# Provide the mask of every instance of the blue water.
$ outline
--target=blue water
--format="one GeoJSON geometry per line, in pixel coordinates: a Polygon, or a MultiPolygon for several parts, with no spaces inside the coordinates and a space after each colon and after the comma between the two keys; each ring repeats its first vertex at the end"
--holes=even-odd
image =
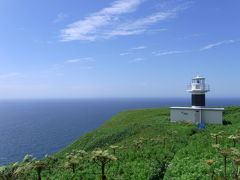
{"type": "MultiPolygon", "coordinates": [[[[190,104],[189,99],[177,98],[173,99],[169,98],[138,98],[126,99],[88,99],[66,100],[0,100],[0,164],[4,164],[21,160],[25,154],[32,154],[38,158],[42,157],[46,154],[53,154],[57,152],[62,148],[66,146],[84,133],[96,129],[111,117],[117,113],[124,110],[142,108],[166,107],[171,106],[189,106],[190,104]]],[[[208,99],[208,106],[221,106],[240,105],[240,99],[208,99]]]]}

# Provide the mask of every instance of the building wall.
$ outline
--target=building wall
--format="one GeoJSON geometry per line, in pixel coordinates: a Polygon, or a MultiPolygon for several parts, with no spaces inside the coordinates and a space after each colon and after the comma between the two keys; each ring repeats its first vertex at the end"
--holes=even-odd
{"type": "Polygon", "coordinates": [[[202,121],[201,123],[208,124],[222,124],[222,111],[206,110],[201,110],[201,111],[197,109],[171,109],[171,122],[175,122],[184,121],[194,123],[200,123],[200,116],[202,121]]]}
{"type": "Polygon", "coordinates": [[[183,121],[195,123],[195,111],[189,110],[175,109],[171,109],[171,122],[176,122],[183,121]]]}
{"type": "Polygon", "coordinates": [[[202,113],[202,115],[203,123],[208,124],[222,124],[222,111],[214,111],[204,110],[202,113]]]}

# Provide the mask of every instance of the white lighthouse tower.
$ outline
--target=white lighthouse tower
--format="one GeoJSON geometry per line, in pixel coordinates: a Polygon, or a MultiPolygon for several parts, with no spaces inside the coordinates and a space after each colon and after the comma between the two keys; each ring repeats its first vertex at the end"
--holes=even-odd
{"type": "Polygon", "coordinates": [[[225,108],[209,108],[205,107],[206,103],[205,98],[206,98],[205,94],[210,91],[210,89],[209,85],[205,83],[205,79],[204,77],[196,76],[197,77],[193,78],[191,84],[187,87],[187,92],[191,93],[192,97],[191,96],[192,102],[192,106],[190,107],[170,107],[171,113],[171,122],[176,122],[183,121],[190,122],[198,124],[222,124],[222,116],[224,109],[225,108]]]}

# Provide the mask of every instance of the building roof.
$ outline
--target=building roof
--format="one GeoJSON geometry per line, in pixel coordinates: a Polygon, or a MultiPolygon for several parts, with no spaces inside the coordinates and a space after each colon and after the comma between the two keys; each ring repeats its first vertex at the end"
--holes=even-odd
{"type": "Polygon", "coordinates": [[[202,107],[170,107],[170,109],[176,109],[191,110],[205,110],[220,111],[224,111],[224,108],[216,108],[202,107]]]}
{"type": "Polygon", "coordinates": [[[199,76],[197,76],[192,79],[194,80],[201,80],[206,78],[199,76]]]}

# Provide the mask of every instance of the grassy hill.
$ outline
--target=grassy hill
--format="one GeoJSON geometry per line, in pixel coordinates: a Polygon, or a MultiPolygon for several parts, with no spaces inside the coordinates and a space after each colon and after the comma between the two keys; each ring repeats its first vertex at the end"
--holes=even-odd
{"type": "Polygon", "coordinates": [[[239,155],[240,144],[237,139],[240,135],[240,106],[227,107],[224,113],[224,120],[231,122],[229,125],[207,125],[205,131],[199,131],[194,124],[182,123],[170,123],[170,113],[168,108],[163,108],[132,110],[121,112],[106,122],[103,126],[96,130],[85,134],[71,144],[55,155],[47,157],[39,161],[26,158],[24,162],[0,168],[0,177],[4,177],[4,173],[9,172],[16,179],[36,179],[40,169],[40,174],[42,179],[61,180],[77,180],[81,179],[86,180],[106,178],[109,180],[155,180],[159,179],[172,180],[201,180],[214,178],[219,179],[225,176],[225,171],[224,156],[226,156],[226,167],[227,179],[234,179],[239,174],[237,167],[239,155]],[[234,145],[234,141],[236,141],[235,149],[231,149],[234,145]],[[102,176],[102,171],[104,171],[105,176],[102,176]],[[216,137],[218,141],[216,146],[216,137]]]}

